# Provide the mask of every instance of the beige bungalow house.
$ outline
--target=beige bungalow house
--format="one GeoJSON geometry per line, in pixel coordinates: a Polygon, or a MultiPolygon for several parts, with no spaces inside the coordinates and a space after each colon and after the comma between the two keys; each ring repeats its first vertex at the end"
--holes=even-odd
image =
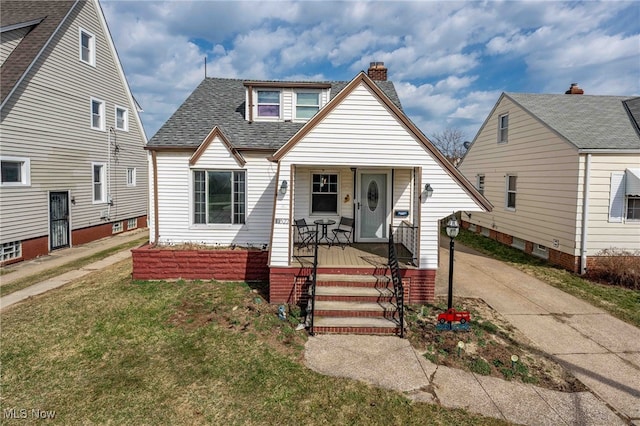
{"type": "Polygon", "coordinates": [[[572,271],[584,273],[589,266],[589,262],[603,250],[613,248],[634,252],[640,251],[640,98],[627,96],[588,96],[575,84],[564,94],[539,94],[503,93],[475,137],[459,168],[495,206],[492,212],[469,212],[463,215],[463,226],[509,245],[519,248],[572,271]]]}

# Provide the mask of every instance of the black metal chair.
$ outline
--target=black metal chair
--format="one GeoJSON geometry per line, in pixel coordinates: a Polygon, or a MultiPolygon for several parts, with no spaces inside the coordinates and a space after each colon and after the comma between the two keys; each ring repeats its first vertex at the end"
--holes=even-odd
{"type": "Polygon", "coordinates": [[[314,242],[316,231],[305,222],[307,221],[304,218],[300,219],[294,219],[294,226],[296,230],[297,235],[296,244],[299,248],[306,248],[314,242]]]}
{"type": "Polygon", "coordinates": [[[334,236],[331,245],[340,245],[344,249],[348,245],[350,246],[352,243],[352,235],[354,227],[354,218],[341,217],[338,227],[332,229],[334,236]]]}

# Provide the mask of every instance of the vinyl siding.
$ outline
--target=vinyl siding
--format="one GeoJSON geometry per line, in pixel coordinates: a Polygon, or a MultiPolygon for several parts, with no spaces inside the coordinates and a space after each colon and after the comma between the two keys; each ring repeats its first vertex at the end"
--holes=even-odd
{"type": "MultiPolygon", "coordinates": [[[[419,264],[421,268],[437,269],[438,235],[438,220],[457,210],[477,211],[481,209],[472,199],[400,122],[390,112],[365,85],[361,84],[357,87],[281,159],[280,176],[288,176],[292,166],[321,166],[326,169],[345,167],[397,169],[408,170],[422,166],[422,183],[430,182],[434,189],[434,196],[421,203],[421,250],[419,264]]],[[[275,223],[272,243],[271,266],[284,266],[288,264],[288,225],[275,223]]],[[[279,197],[276,206],[276,217],[288,218],[290,198],[288,194],[284,197],[279,197]]]]}
{"type": "MultiPolygon", "coordinates": [[[[640,250],[640,222],[623,220],[619,223],[610,223],[608,219],[611,175],[613,172],[624,173],[626,168],[635,168],[640,167],[640,158],[639,154],[615,155],[591,154],[591,169],[588,220],[587,256],[596,255],[599,251],[613,247],[632,251],[640,250]]],[[[626,205],[624,211],[626,212],[626,205]]]]}
{"type": "Polygon", "coordinates": [[[479,132],[474,143],[458,168],[474,184],[478,174],[485,175],[485,197],[495,206],[491,213],[473,213],[468,220],[472,223],[548,247],[553,247],[553,240],[559,240],[558,250],[578,256],[579,247],[577,243],[579,228],[575,225],[580,216],[579,205],[581,197],[579,190],[581,179],[579,157],[576,149],[529,114],[513,103],[504,96],[479,132]],[[506,208],[506,175],[517,175],[516,209],[512,212],[506,208]],[[509,113],[508,143],[498,145],[498,116],[509,113]]]}
{"type": "Polygon", "coordinates": [[[48,235],[48,191],[69,191],[77,203],[70,208],[70,223],[73,230],[106,223],[101,217],[101,211],[108,210],[111,222],[147,214],[148,178],[146,163],[147,156],[143,149],[146,140],[133,105],[121,76],[93,2],[79,2],[47,48],[2,111],[2,155],[31,158],[31,187],[1,188],[2,218],[0,228],[2,242],[18,240],[48,235]],[[129,109],[129,131],[114,132],[91,130],[91,97],[105,101],[106,129],[115,128],[115,104],[129,109]],[[92,162],[106,163],[110,168],[109,193],[114,203],[110,208],[107,204],[92,204],[92,162]],[[92,67],[79,60],[79,26],[89,31],[96,37],[96,66],[92,67]],[[136,167],[137,183],[135,187],[127,187],[127,168],[136,167]]]}
{"type": "Polygon", "coordinates": [[[27,34],[32,27],[31,26],[4,32],[0,35],[0,67],[8,57],[18,44],[22,41],[23,37],[27,34]]]}
{"type": "MultiPolygon", "coordinates": [[[[161,152],[157,153],[158,174],[159,244],[172,244],[188,242],[227,246],[233,244],[244,246],[259,246],[269,243],[270,236],[275,188],[276,165],[266,160],[265,155],[244,154],[246,164],[241,168],[230,154],[218,141],[214,140],[194,166],[190,167],[189,162],[193,152],[161,152]],[[193,208],[192,169],[202,169],[245,170],[247,185],[247,212],[245,224],[221,224],[193,225],[193,208]]],[[[155,226],[155,218],[152,216],[152,226],[155,226]]],[[[152,184],[150,193],[154,194],[152,184]]]]}

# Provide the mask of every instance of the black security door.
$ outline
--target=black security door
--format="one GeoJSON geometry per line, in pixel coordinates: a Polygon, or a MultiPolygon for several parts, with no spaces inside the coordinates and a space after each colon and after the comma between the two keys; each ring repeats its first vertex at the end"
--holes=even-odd
{"type": "Polygon", "coordinates": [[[51,250],[53,250],[65,247],[69,247],[69,211],[68,192],[50,192],[50,242],[51,250]]]}

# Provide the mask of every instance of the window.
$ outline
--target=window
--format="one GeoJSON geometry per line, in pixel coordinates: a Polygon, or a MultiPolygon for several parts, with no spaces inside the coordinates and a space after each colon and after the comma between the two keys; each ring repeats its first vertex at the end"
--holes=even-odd
{"type": "Polygon", "coordinates": [[[12,157],[0,157],[1,165],[1,186],[26,186],[30,185],[30,158],[12,157]]]}
{"type": "Polygon", "coordinates": [[[276,91],[258,90],[258,100],[257,113],[258,117],[280,118],[280,92],[276,91]]]}
{"type": "Polygon", "coordinates": [[[128,110],[125,108],[120,107],[116,106],[115,111],[115,118],[116,128],[117,130],[128,131],[128,110]]]}
{"type": "Polygon", "coordinates": [[[296,95],[296,118],[301,119],[309,119],[318,112],[319,108],[319,93],[315,92],[297,92],[296,95]]]}
{"type": "Polygon", "coordinates": [[[13,259],[22,258],[21,249],[21,241],[15,241],[13,242],[3,243],[0,249],[1,261],[4,262],[13,259]]]}
{"type": "Polygon", "coordinates": [[[98,130],[104,130],[105,126],[104,101],[92,98],[91,101],[91,128],[98,130]]]}
{"type": "Polygon", "coordinates": [[[525,240],[521,239],[522,238],[513,237],[512,244],[511,243],[512,246],[521,250],[525,250],[525,240]]]}
{"type": "Polygon", "coordinates": [[[92,163],[93,203],[102,203],[106,201],[105,172],[105,165],[102,163],[92,163]]]}
{"type": "Polygon", "coordinates": [[[80,28],[80,60],[92,66],[95,66],[95,37],[90,33],[84,29],[80,28]]]}
{"type": "Polygon", "coordinates": [[[127,230],[133,229],[137,228],[137,218],[131,218],[133,219],[128,219],[127,224],[127,230]]]}
{"type": "Polygon", "coordinates": [[[498,133],[498,143],[507,143],[508,137],[508,114],[504,114],[504,115],[499,116],[498,133]]]}
{"type": "Polygon", "coordinates": [[[114,222],[112,225],[112,234],[123,232],[123,222],[119,221],[120,222],[114,222]]]}
{"type": "Polygon", "coordinates": [[[627,197],[627,207],[626,220],[640,220],[640,197],[627,197]]]}
{"type": "Polygon", "coordinates": [[[312,176],[312,190],[311,213],[332,213],[337,214],[338,198],[338,174],[313,174],[312,176]]]}
{"type": "Polygon", "coordinates": [[[534,244],[533,247],[532,254],[536,256],[540,257],[544,259],[548,259],[549,255],[548,249],[546,246],[538,244],[534,244]]]}
{"type": "Polygon", "coordinates": [[[127,168],[127,186],[133,187],[136,186],[136,168],[127,168]]]}
{"type": "Polygon", "coordinates": [[[507,175],[506,201],[506,208],[510,210],[515,210],[516,206],[516,190],[517,176],[513,175],[507,175]]]}
{"type": "Polygon", "coordinates": [[[194,175],[194,224],[212,224],[221,223],[244,224],[246,213],[246,179],[244,171],[213,171],[195,170],[194,175]]]}
{"type": "Polygon", "coordinates": [[[485,176],[483,175],[477,175],[477,188],[480,193],[484,195],[485,181],[485,176]]]}

